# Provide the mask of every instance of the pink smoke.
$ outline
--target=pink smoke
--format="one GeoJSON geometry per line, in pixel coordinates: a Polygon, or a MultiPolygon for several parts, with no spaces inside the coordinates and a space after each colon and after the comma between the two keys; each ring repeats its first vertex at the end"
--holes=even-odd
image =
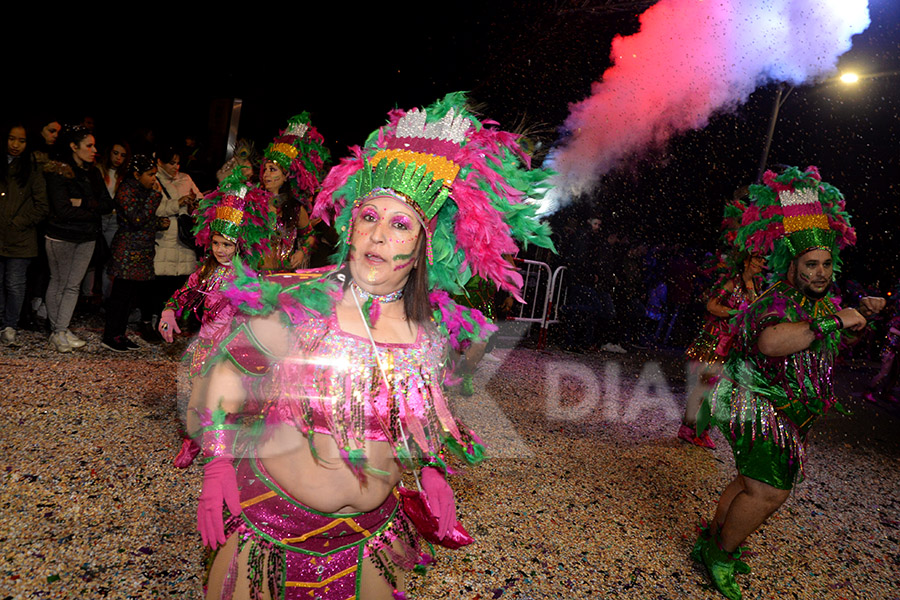
{"type": "Polygon", "coordinates": [[[641,15],[639,33],[613,39],[611,55],[613,64],[592,87],[592,96],[572,105],[565,127],[573,134],[550,158],[550,165],[560,173],[557,182],[563,195],[583,193],[593,188],[601,177],[631,154],[664,144],[673,134],[704,127],[714,113],[732,110],[746,101],[756,87],[772,81],[786,81],[796,85],[823,78],[835,71],[838,57],[851,47],[851,37],[865,30],[869,23],[867,0],[661,0],[641,15]]]}

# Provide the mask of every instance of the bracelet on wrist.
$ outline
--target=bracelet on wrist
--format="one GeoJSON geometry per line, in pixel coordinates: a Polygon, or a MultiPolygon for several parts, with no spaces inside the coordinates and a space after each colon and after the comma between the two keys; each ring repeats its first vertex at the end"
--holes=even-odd
{"type": "Polygon", "coordinates": [[[235,442],[239,428],[237,425],[226,425],[217,427],[213,426],[202,430],[199,437],[199,443],[204,457],[222,457],[233,458],[235,442]]]}
{"type": "Polygon", "coordinates": [[[843,321],[837,314],[833,314],[815,319],[809,323],[809,328],[815,333],[821,335],[827,335],[843,328],[843,321]]]}

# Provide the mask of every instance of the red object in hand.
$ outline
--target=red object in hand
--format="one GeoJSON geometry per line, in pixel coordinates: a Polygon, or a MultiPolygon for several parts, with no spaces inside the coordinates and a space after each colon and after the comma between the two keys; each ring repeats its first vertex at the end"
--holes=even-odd
{"type": "Polygon", "coordinates": [[[399,489],[405,513],[412,521],[422,536],[431,543],[438,544],[451,549],[455,549],[472,543],[474,540],[457,520],[453,493],[440,471],[432,467],[424,467],[422,471],[423,493],[401,487],[399,489]]]}
{"type": "Polygon", "coordinates": [[[176,468],[185,468],[189,467],[200,452],[201,448],[194,440],[186,436],[178,453],[172,462],[176,468]]]}

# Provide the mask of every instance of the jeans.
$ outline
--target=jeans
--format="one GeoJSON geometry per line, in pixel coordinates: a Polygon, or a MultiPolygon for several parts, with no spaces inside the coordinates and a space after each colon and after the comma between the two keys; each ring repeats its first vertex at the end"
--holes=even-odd
{"type": "Polygon", "coordinates": [[[46,248],[50,272],[50,280],[45,299],[49,319],[54,332],[64,331],[68,328],[78,300],[80,284],[86,272],[94,250],[95,241],[79,243],[56,240],[46,238],[46,248]]]}
{"type": "Polygon", "coordinates": [[[16,328],[24,301],[26,285],[26,274],[27,268],[32,258],[22,258],[0,257],[0,317],[1,321],[0,330],[9,327],[16,328]]]}

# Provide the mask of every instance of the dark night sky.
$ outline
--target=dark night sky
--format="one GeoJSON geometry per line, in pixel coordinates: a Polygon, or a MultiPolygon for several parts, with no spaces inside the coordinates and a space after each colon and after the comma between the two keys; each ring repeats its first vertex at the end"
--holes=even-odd
{"type": "MultiPolygon", "coordinates": [[[[313,10],[300,3],[211,11],[161,4],[137,5],[127,14],[114,10],[55,15],[60,34],[47,36],[46,15],[11,15],[9,21],[27,24],[17,59],[10,59],[5,98],[8,114],[54,112],[69,121],[90,112],[97,120],[99,141],[147,124],[164,136],[192,131],[205,135],[213,101],[243,100],[241,134],[264,146],[291,115],[307,109],[336,158],[382,123],[387,109],[427,104],[450,90],[468,89],[487,115],[509,128],[525,122],[548,145],[568,113],[568,103],[582,100],[607,66],[612,35],[635,33],[638,22],[635,14],[599,15],[565,9],[582,3],[569,0],[488,1],[455,3],[452,8],[429,13],[409,4],[404,15],[383,5],[352,11],[347,3],[313,10]]],[[[900,226],[898,144],[900,137],[900,4],[892,0],[869,0],[872,23],[840,62],[868,73],[891,73],[846,89],[834,84],[795,88],[782,107],[769,162],[819,166],[825,178],[843,190],[860,235],[859,248],[848,255],[849,273],[869,283],[880,277],[882,290],[898,275],[894,236],[900,226]]],[[[652,152],[605,178],[600,191],[573,212],[604,216],[608,226],[628,231],[640,226],[651,241],[676,238],[711,250],[725,197],[755,177],[776,88],[759,88],[736,113],[716,116],[705,129],[671,139],[665,149],[652,152]]]]}

